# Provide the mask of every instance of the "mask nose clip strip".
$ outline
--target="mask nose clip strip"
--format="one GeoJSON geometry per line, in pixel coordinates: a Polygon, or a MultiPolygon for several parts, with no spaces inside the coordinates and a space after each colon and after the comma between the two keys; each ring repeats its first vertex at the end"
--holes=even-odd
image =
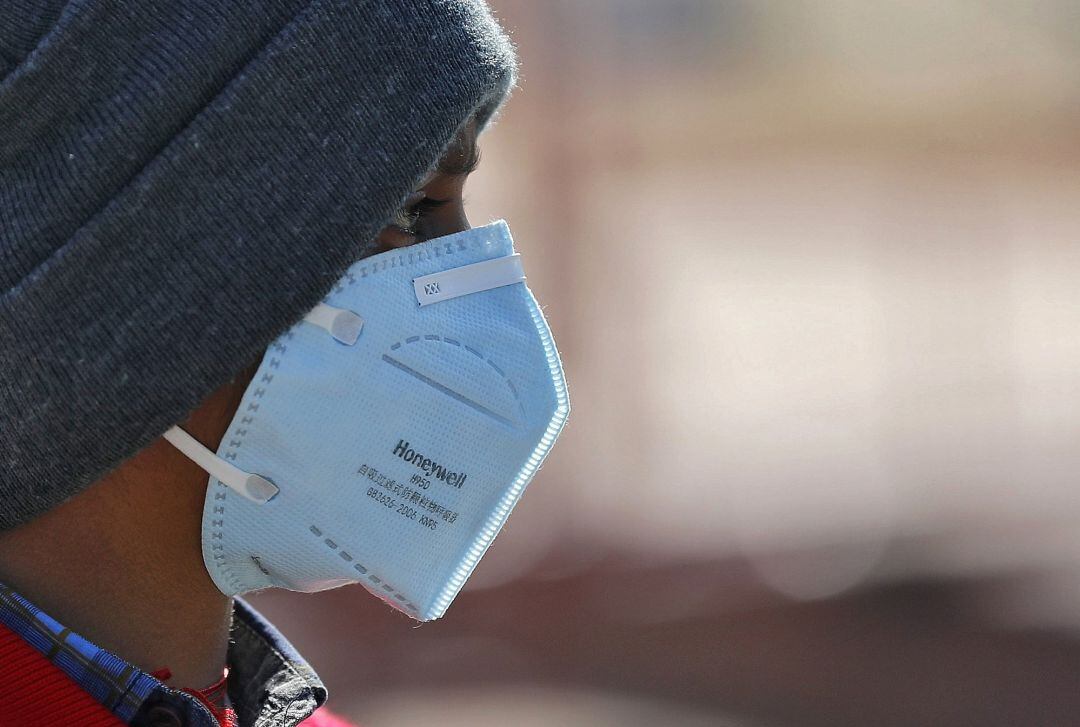
{"type": "Polygon", "coordinates": [[[279,488],[269,480],[257,474],[245,472],[218,456],[185,431],[175,425],[163,434],[165,439],[206,472],[242,496],[258,504],[263,504],[269,501],[279,492],[279,488]]]}

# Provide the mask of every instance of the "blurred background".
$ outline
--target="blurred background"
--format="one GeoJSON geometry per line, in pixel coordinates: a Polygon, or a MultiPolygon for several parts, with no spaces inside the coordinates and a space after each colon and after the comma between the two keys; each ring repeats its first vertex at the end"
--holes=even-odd
{"type": "Polygon", "coordinates": [[[563,437],[462,595],[443,620],[418,626],[356,587],[311,596],[271,593],[253,599],[296,643],[329,683],[332,707],[368,727],[536,725],[1080,725],[1080,264],[1080,5],[1072,1],[650,0],[493,0],[520,50],[522,85],[483,143],[483,162],[466,191],[473,224],[508,218],[561,349],[574,408],[563,437]]]}

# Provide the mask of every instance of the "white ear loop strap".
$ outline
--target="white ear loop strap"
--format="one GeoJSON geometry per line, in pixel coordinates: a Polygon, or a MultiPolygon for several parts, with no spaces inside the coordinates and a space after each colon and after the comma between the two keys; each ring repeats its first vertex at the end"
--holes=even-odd
{"type": "Polygon", "coordinates": [[[355,344],[363,327],[364,320],[352,311],[343,308],[339,308],[323,303],[319,303],[303,317],[305,321],[325,329],[337,340],[342,343],[350,346],[355,344]]]}
{"type": "MultiPolygon", "coordinates": [[[[419,301],[422,305],[510,284],[524,280],[519,255],[508,256],[417,278],[413,283],[419,301]]],[[[259,504],[267,502],[279,492],[279,487],[260,475],[243,471],[221,458],[179,427],[174,426],[164,434],[164,438],[206,472],[239,494],[259,504]]],[[[363,319],[353,311],[320,303],[305,315],[304,320],[325,330],[341,343],[352,346],[356,343],[364,325],[363,319]]]]}
{"type": "Polygon", "coordinates": [[[262,476],[241,470],[218,456],[185,431],[174,425],[162,436],[181,452],[209,474],[239,494],[259,504],[266,503],[279,492],[279,488],[262,476]]]}
{"type": "MultiPolygon", "coordinates": [[[[219,457],[182,429],[174,425],[163,435],[166,440],[210,475],[241,495],[259,504],[266,503],[279,492],[279,488],[267,479],[257,474],[245,472],[219,457]]],[[[338,341],[347,345],[355,345],[363,326],[363,319],[352,311],[319,303],[305,316],[304,320],[325,329],[338,341]]]]}

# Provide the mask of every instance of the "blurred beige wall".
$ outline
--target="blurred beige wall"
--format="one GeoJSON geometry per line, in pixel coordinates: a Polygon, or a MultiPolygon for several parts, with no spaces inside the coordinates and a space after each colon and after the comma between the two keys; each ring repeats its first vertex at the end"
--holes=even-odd
{"type": "Polygon", "coordinates": [[[844,568],[871,567],[894,539],[935,537],[925,567],[992,567],[997,559],[1062,558],[1072,563],[1080,553],[1080,492],[1072,476],[1080,464],[1080,304],[1079,92],[1080,12],[1072,3],[790,2],[502,2],[494,6],[512,29],[523,59],[523,84],[485,144],[485,166],[468,194],[476,218],[507,216],[532,267],[530,279],[553,322],[566,360],[574,411],[565,436],[492,556],[508,577],[551,542],[569,535],[671,554],[856,543],[844,568]],[[1003,531],[1018,541],[1000,545],[1003,531]]]}

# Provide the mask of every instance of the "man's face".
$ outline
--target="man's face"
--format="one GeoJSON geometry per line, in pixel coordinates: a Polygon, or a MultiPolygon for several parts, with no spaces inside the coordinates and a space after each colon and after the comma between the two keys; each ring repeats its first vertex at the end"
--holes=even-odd
{"type": "Polygon", "coordinates": [[[476,123],[470,120],[456,136],[434,171],[406,201],[393,220],[378,234],[376,253],[404,247],[420,242],[469,229],[470,225],[464,210],[463,189],[468,176],[479,163],[476,123]]]}
{"type": "MultiPolygon", "coordinates": [[[[476,123],[470,120],[454,139],[432,173],[406,201],[390,223],[377,236],[375,254],[409,246],[430,239],[462,231],[471,227],[464,211],[463,189],[468,176],[479,163],[476,123]]],[[[203,441],[219,442],[260,362],[255,361],[235,378],[212,395],[201,407],[206,421],[190,419],[183,425],[186,430],[197,435],[206,431],[203,441]]]]}

